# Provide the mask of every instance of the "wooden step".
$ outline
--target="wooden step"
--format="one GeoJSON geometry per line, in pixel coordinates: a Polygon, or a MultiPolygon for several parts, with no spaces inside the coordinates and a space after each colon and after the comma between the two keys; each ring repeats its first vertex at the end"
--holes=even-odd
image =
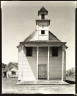
{"type": "Polygon", "coordinates": [[[58,80],[39,80],[37,81],[23,81],[17,82],[17,84],[28,85],[35,85],[33,84],[38,85],[43,85],[41,84],[45,85],[49,85],[47,84],[52,85],[57,85],[64,84],[62,85],[70,84],[64,81],[58,80]]]}

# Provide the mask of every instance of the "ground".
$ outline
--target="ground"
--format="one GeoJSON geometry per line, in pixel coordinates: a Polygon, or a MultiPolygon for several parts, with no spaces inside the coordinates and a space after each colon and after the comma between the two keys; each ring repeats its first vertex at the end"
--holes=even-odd
{"type": "Polygon", "coordinates": [[[19,81],[17,81],[17,78],[2,78],[2,94],[7,94],[5,93],[12,94],[75,94],[75,84],[61,85],[19,85],[15,84],[19,81]]]}

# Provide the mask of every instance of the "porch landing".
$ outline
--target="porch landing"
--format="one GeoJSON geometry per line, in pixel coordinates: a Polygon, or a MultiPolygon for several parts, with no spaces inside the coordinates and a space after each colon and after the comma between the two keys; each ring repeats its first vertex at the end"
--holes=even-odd
{"type": "Polygon", "coordinates": [[[24,85],[63,85],[70,84],[64,81],[58,80],[39,80],[37,81],[21,81],[17,82],[17,84],[24,85]]]}

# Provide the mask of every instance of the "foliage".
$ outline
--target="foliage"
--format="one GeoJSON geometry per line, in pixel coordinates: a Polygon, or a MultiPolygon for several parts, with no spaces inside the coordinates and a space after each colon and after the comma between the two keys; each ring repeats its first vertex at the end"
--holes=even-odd
{"type": "Polygon", "coordinates": [[[72,68],[66,71],[66,76],[75,76],[75,68],[72,68]]]}
{"type": "Polygon", "coordinates": [[[2,64],[2,68],[5,68],[7,65],[3,63],[2,64]]]}

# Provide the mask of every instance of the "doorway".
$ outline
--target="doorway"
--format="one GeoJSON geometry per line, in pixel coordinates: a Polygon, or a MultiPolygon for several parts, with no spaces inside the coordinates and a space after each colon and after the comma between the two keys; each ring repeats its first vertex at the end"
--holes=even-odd
{"type": "Polygon", "coordinates": [[[47,64],[38,64],[38,79],[47,79],[47,64]]]}

